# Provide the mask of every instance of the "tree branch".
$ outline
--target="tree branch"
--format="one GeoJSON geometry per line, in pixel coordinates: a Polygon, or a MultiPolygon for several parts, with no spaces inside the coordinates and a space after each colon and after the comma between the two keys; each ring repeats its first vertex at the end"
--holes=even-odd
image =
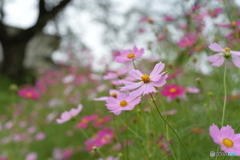
{"type": "Polygon", "coordinates": [[[56,6],[50,11],[47,11],[45,8],[45,0],[39,0],[39,13],[37,21],[35,25],[19,33],[15,38],[19,40],[20,39],[22,38],[30,40],[28,39],[30,39],[37,33],[42,31],[43,27],[47,24],[47,22],[55,17],[61,10],[65,8],[68,3],[72,1],[73,0],[63,0],[56,6]]]}

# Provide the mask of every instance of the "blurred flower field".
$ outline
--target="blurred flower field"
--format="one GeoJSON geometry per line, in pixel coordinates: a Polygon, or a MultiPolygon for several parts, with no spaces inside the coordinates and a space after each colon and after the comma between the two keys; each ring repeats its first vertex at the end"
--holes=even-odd
{"type": "Polygon", "coordinates": [[[153,17],[144,17],[134,23],[139,23],[138,31],[140,36],[150,31],[154,36],[145,48],[132,43],[130,48],[122,48],[109,53],[110,63],[103,60],[97,64],[106,67],[103,72],[93,71],[90,55],[86,56],[85,65],[77,66],[58,64],[52,69],[38,69],[36,82],[32,84],[16,85],[8,79],[0,78],[1,89],[0,94],[1,113],[0,118],[0,160],[136,160],[157,160],[162,159],[173,160],[232,159],[237,159],[237,156],[210,156],[210,151],[233,153],[240,156],[240,133],[239,113],[240,91],[239,86],[240,64],[239,29],[240,23],[236,15],[225,11],[226,7],[225,0],[221,7],[209,8],[205,5],[193,6],[187,15],[186,23],[175,23],[176,19],[168,14],[163,17],[166,25],[158,30],[159,24],[153,17]],[[181,33],[177,39],[173,40],[174,31],[168,28],[174,27],[181,33]],[[226,14],[225,21],[221,21],[226,14]],[[208,26],[210,22],[212,26],[208,26]]]}

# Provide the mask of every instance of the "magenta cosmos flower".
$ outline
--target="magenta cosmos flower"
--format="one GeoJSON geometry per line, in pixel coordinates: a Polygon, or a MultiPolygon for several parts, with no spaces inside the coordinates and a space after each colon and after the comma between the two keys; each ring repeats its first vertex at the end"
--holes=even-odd
{"type": "Polygon", "coordinates": [[[209,47],[212,51],[219,52],[219,53],[208,57],[207,59],[211,62],[213,66],[219,67],[223,64],[225,59],[232,59],[233,62],[236,67],[240,68],[240,51],[233,51],[229,48],[228,47],[224,48],[223,48],[216,43],[212,43],[214,44],[209,45],[209,47]]]}
{"type": "Polygon", "coordinates": [[[144,50],[143,48],[139,49],[135,46],[134,46],[132,50],[123,50],[119,53],[121,53],[121,55],[116,57],[115,60],[120,63],[124,63],[127,62],[132,61],[139,58],[144,54],[144,50]]]}
{"type": "Polygon", "coordinates": [[[73,108],[69,111],[66,111],[61,114],[61,118],[56,120],[58,124],[59,123],[60,124],[70,120],[74,118],[75,116],[79,114],[83,107],[80,103],[78,106],[78,108],[73,108]]]}
{"type": "Polygon", "coordinates": [[[231,27],[240,26],[240,21],[232,21],[231,23],[227,24],[222,24],[218,26],[222,27],[231,27]]]}
{"type": "Polygon", "coordinates": [[[240,154],[240,134],[234,134],[234,129],[232,129],[232,127],[228,125],[223,127],[220,130],[214,123],[211,127],[210,125],[210,135],[213,139],[213,140],[216,144],[220,145],[222,151],[228,152],[233,152],[238,153],[239,156],[240,154]]]}
{"type": "Polygon", "coordinates": [[[163,88],[165,89],[161,91],[161,93],[163,96],[170,97],[172,99],[174,99],[178,97],[179,96],[180,96],[184,95],[185,91],[183,87],[182,86],[178,86],[175,84],[170,84],[172,85],[168,85],[163,88]]]}
{"type": "Polygon", "coordinates": [[[141,99],[140,97],[136,98],[135,96],[131,96],[125,93],[119,93],[117,97],[118,98],[114,98],[112,97],[108,98],[106,102],[108,103],[106,105],[109,110],[112,110],[109,112],[113,112],[116,115],[122,114],[120,113],[124,110],[132,110],[135,106],[136,105],[140,103],[141,99]]]}
{"type": "Polygon", "coordinates": [[[79,128],[79,127],[85,129],[88,125],[89,122],[95,120],[98,116],[95,114],[88,116],[83,116],[81,120],[81,121],[74,127],[79,128]]]}
{"type": "Polygon", "coordinates": [[[164,70],[165,63],[164,65],[161,61],[160,63],[156,64],[153,70],[150,74],[151,75],[141,73],[139,70],[131,70],[129,73],[131,76],[138,80],[140,80],[140,82],[132,82],[124,81],[125,86],[123,87],[121,87],[120,91],[125,91],[132,90],[136,89],[136,90],[131,92],[130,95],[133,96],[137,97],[141,95],[144,95],[150,93],[156,92],[156,91],[155,87],[159,87],[163,86],[166,82],[167,75],[163,75],[167,72],[162,72],[163,68],[164,70]]]}
{"type": "Polygon", "coordinates": [[[19,96],[23,97],[24,98],[32,99],[33,100],[37,100],[40,96],[40,94],[33,89],[22,89],[18,91],[19,96]]]}

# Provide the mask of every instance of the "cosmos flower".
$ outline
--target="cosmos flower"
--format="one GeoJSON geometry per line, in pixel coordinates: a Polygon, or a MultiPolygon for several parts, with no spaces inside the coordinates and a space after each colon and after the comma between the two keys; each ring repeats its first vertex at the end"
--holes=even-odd
{"type": "Polygon", "coordinates": [[[147,22],[151,24],[155,23],[154,22],[152,18],[148,17],[144,17],[140,19],[140,22],[147,22]]]}
{"type": "Polygon", "coordinates": [[[83,106],[80,104],[79,103],[77,110],[76,108],[72,108],[70,111],[66,111],[61,114],[61,118],[56,120],[58,124],[59,123],[60,124],[70,120],[72,119],[77,115],[78,115],[81,110],[82,110],[83,106]]]}
{"type": "Polygon", "coordinates": [[[95,114],[88,116],[83,116],[81,120],[75,127],[78,128],[79,128],[79,127],[84,129],[85,128],[87,127],[89,122],[95,120],[97,117],[97,115],[95,114]]]}
{"type": "Polygon", "coordinates": [[[225,152],[233,152],[238,153],[239,156],[240,154],[240,134],[236,134],[234,133],[234,129],[232,129],[232,127],[228,125],[223,127],[220,129],[216,126],[218,125],[213,124],[213,125],[209,127],[210,135],[213,139],[213,140],[216,144],[220,145],[221,150],[225,152]]]}
{"type": "Polygon", "coordinates": [[[118,98],[114,98],[112,97],[108,98],[106,102],[108,103],[106,105],[108,109],[116,115],[122,114],[120,113],[124,110],[132,110],[135,106],[136,105],[140,103],[141,99],[140,97],[136,98],[135,96],[131,96],[125,93],[119,93],[117,97],[118,98]]]}
{"type": "Polygon", "coordinates": [[[103,129],[99,131],[94,135],[96,136],[94,136],[89,139],[85,141],[86,150],[89,151],[93,150],[95,146],[96,147],[100,147],[110,143],[111,142],[112,142],[114,134],[114,130],[110,129],[105,129],[107,128],[103,129]]]}
{"type": "Polygon", "coordinates": [[[161,92],[162,95],[167,97],[171,97],[169,98],[174,99],[180,96],[184,95],[184,88],[181,86],[177,86],[176,84],[173,84],[165,86],[163,90],[161,92]]]}
{"type": "Polygon", "coordinates": [[[102,124],[108,121],[112,120],[112,116],[106,116],[102,118],[98,118],[93,124],[93,126],[97,127],[102,126],[102,124]]]}
{"type": "MultiPolygon", "coordinates": [[[[110,97],[113,97],[116,98],[119,93],[119,91],[117,90],[110,90],[109,93],[110,97]]],[[[106,101],[109,97],[105,96],[105,97],[96,98],[93,100],[98,101],[106,101]]]]}
{"type": "Polygon", "coordinates": [[[37,100],[40,96],[40,94],[33,89],[22,89],[18,91],[19,96],[23,97],[24,98],[32,99],[33,100],[37,100]]]}
{"type": "Polygon", "coordinates": [[[163,72],[161,71],[165,68],[163,67],[166,65],[161,62],[157,63],[159,64],[156,64],[150,75],[141,73],[139,70],[131,70],[129,73],[131,76],[138,80],[140,80],[140,82],[132,82],[124,81],[125,86],[123,87],[121,87],[120,91],[125,91],[132,90],[137,89],[129,94],[132,96],[138,97],[138,96],[156,92],[156,91],[155,87],[159,87],[163,86],[166,82],[167,75],[163,75],[167,72],[163,72]]]}
{"type": "Polygon", "coordinates": [[[115,60],[120,63],[123,63],[133,61],[133,60],[141,58],[141,57],[144,53],[144,49],[143,48],[139,49],[135,46],[134,46],[132,50],[123,50],[119,53],[121,53],[121,55],[116,57],[115,60]]]}
{"type": "Polygon", "coordinates": [[[221,24],[218,26],[223,27],[231,27],[240,26],[240,21],[232,21],[231,23],[227,24],[221,24]]]}
{"type": "Polygon", "coordinates": [[[192,46],[196,43],[197,39],[197,36],[194,34],[191,33],[187,35],[183,37],[182,37],[178,43],[179,46],[183,48],[187,48],[192,46]]]}
{"type": "Polygon", "coordinates": [[[240,68],[240,51],[233,51],[229,48],[228,47],[224,48],[223,48],[216,43],[212,43],[214,44],[209,45],[209,48],[213,51],[218,52],[220,52],[216,54],[208,57],[207,59],[211,62],[213,66],[219,67],[223,64],[225,59],[232,59],[233,62],[236,67],[240,68]]]}

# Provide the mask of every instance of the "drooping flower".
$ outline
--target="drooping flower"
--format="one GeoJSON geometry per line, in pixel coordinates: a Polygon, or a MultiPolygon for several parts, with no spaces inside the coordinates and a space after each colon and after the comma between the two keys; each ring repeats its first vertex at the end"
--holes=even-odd
{"type": "Polygon", "coordinates": [[[143,48],[139,49],[135,46],[134,46],[132,50],[123,50],[119,53],[121,53],[121,55],[116,57],[115,60],[120,63],[123,63],[132,61],[136,59],[138,59],[144,54],[144,50],[143,48]]]}
{"type": "MultiPolygon", "coordinates": [[[[118,90],[110,90],[109,93],[110,97],[113,97],[116,98],[118,96],[119,92],[118,90]]],[[[96,101],[106,101],[109,97],[105,96],[106,97],[101,97],[93,99],[96,101]]]]}
{"type": "Polygon", "coordinates": [[[132,90],[137,89],[129,94],[132,96],[138,97],[138,96],[156,92],[156,91],[155,87],[159,87],[163,86],[166,82],[167,75],[163,75],[167,72],[163,72],[161,71],[165,68],[163,67],[166,65],[161,62],[157,63],[159,64],[156,64],[150,75],[141,73],[139,70],[131,70],[129,73],[131,76],[138,80],[140,80],[140,82],[132,82],[124,81],[125,86],[123,87],[121,87],[120,91],[125,91],[132,90]]]}
{"type": "Polygon", "coordinates": [[[56,120],[58,124],[59,123],[60,124],[70,120],[71,119],[72,119],[77,115],[79,114],[83,107],[81,104],[79,104],[77,110],[76,108],[72,108],[70,111],[66,111],[61,114],[61,118],[56,120]]]}
{"type": "Polygon", "coordinates": [[[164,140],[167,138],[163,135],[160,135],[159,139],[156,143],[160,148],[160,149],[166,153],[166,154],[170,154],[170,150],[169,146],[172,142],[173,141],[168,141],[164,140]]]}
{"type": "Polygon", "coordinates": [[[225,152],[233,152],[238,153],[239,157],[240,155],[240,134],[235,134],[234,131],[231,126],[227,125],[228,126],[224,126],[220,129],[216,126],[218,125],[213,124],[209,129],[210,133],[210,135],[213,139],[213,140],[216,144],[220,145],[221,150],[225,152]]]}
{"type": "Polygon", "coordinates": [[[33,89],[22,89],[18,91],[18,93],[21,97],[30,99],[35,100],[37,100],[40,96],[40,94],[33,89]]]}
{"type": "Polygon", "coordinates": [[[118,98],[114,98],[112,97],[108,98],[106,102],[108,103],[106,105],[108,109],[116,115],[122,114],[120,113],[124,110],[132,110],[135,106],[136,105],[140,103],[141,99],[141,97],[138,97],[138,98],[134,96],[129,95],[125,93],[119,93],[117,97],[118,98]]]}
{"type": "Polygon", "coordinates": [[[181,86],[177,86],[176,84],[173,84],[165,86],[163,90],[161,92],[162,95],[167,97],[171,97],[169,98],[174,99],[180,96],[184,95],[184,88],[181,86]]]}
{"type": "Polygon", "coordinates": [[[229,48],[228,47],[224,48],[223,48],[216,43],[212,43],[214,44],[209,45],[209,48],[213,51],[218,52],[220,52],[216,54],[208,57],[207,59],[211,62],[213,66],[219,67],[223,64],[225,59],[232,59],[233,62],[236,67],[240,68],[240,51],[233,51],[229,48]]]}
{"type": "Polygon", "coordinates": [[[79,127],[84,129],[85,128],[87,127],[89,122],[95,120],[97,117],[97,115],[95,114],[88,116],[83,116],[81,120],[75,127],[78,128],[79,128],[79,127]]]}

